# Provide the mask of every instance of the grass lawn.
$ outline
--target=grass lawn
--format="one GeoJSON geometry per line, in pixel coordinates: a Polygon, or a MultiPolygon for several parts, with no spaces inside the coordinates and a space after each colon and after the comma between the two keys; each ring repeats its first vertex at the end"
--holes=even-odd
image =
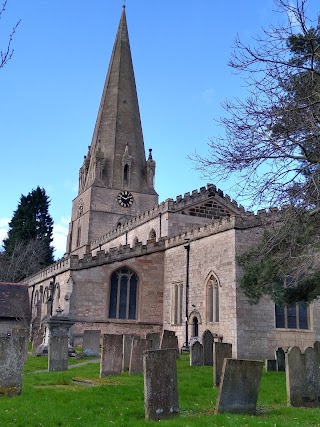
{"type": "MultiPolygon", "coordinates": [[[[62,372],[34,372],[47,368],[47,357],[29,357],[25,367],[23,382],[23,391],[21,395],[13,398],[0,397],[0,427],[100,427],[109,426],[130,427],[156,424],[144,420],[143,376],[124,373],[120,376],[99,380],[99,363],[91,363],[62,372]]],[[[172,420],[160,421],[161,425],[188,427],[195,426],[255,427],[264,426],[277,427],[320,426],[320,409],[291,408],[286,406],[285,373],[264,373],[259,396],[257,416],[219,415],[214,415],[214,408],[219,389],[213,388],[212,367],[189,367],[189,357],[184,354],[178,362],[180,415],[172,420]]],[[[76,361],[81,363],[83,359],[76,361]]]]}

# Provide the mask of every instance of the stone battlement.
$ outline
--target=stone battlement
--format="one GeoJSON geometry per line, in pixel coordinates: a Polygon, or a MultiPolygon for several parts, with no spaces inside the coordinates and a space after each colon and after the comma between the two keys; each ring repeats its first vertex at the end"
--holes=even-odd
{"type": "Polygon", "coordinates": [[[50,266],[31,276],[26,281],[29,286],[54,276],[68,270],[87,268],[123,260],[130,258],[142,256],[186,243],[186,240],[192,241],[214,234],[220,233],[234,228],[241,229],[260,226],[262,222],[261,220],[266,216],[279,211],[271,208],[268,212],[264,210],[258,211],[256,215],[252,213],[246,213],[242,216],[234,216],[221,218],[203,226],[192,229],[171,238],[161,238],[157,241],[149,240],[145,246],[139,241],[134,246],[126,245],[121,245],[117,247],[110,248],[109,251],[99,250],[95,256],[90,253],[86,254],[81,258],[77,255],[71,255],[58,261],[50,266]]]}
{"type": "Polygon", "coordinates": [[[209,198],[215,197],[219,203],[221,201],[224,205],[235,213],[244,214],[246,210],[234,200],[231,199],[228,195],[224,195],[223,191],[219,189],[213,184],[207,184],[207,187],[201,187],[200,190],[194,190],[191,192],[177,196],[175,200],[169,198],[152,209],[145,212],[128,221],[128,222],[112,230],[91,243],[90,248],[91,251],[106,243],[147,222],[157,217],[166,212],[179,212],[205,201],[209,198]]]}

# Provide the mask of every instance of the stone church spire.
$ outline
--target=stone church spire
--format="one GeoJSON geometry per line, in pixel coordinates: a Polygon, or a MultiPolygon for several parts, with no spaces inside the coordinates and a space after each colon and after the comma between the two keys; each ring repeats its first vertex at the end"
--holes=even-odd
{"type": "Polygon", "coordinates": [[[123,7],[119,25],[100,104],[90,149],[80,170],[79,194],[96,182],[108,188],[123,189],[124,173],[127,178],[126,185],[131,191],[150,192],[145,171],[146,162],[144,145],[136,86],[127,26],[125,7],[123,7]],[[133,156],[130,164],[123,164],[123,157],[126,149],[133,156]],[[97,175],[97,164],[101,166],[98,169],[101,173],[97,175]]]}
{"type": "Polygon", "coordinates": [[[109,231],[126,222],[130,219],[151,208],[158,203],[158,196],[154,188],[155,163],[150,152],[148,160],[146,159],[137,93],[127,26],[125,7],[123,7],[107,74],[91,143],[79,172],[79,187],[78,196],[73,200],[72,212],[67,245],[67,253],[81,254],[89,250],[90,243],[109,231]]]}

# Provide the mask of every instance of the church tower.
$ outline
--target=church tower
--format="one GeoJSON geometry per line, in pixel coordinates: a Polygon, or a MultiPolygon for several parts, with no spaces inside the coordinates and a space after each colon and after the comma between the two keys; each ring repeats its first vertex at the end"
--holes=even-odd
{"type": "Polygon", "coordinates": [[[80,254],[86,252],[86,245],[123,223],[158,204],[158,196],[154,188],[155,163],[150,149],[147,161],[146,159],[139,108],[126,19],[125,8],[123,5],[121,17],[103,91],[92,140],[79,172],[79,185],[78,196],[73,200],[72,213],[67,244],[67,253],[80,254]]]}

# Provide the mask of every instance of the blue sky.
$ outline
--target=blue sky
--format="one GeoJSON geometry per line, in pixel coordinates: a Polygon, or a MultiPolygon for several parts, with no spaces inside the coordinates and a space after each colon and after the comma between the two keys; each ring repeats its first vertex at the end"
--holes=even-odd
{"type": "MultiPolygon", "coordinates": [[[[121,12],[123,0],[8,0],[7,10],[0,23],[0,49],[4,48],[6,37],[17,20],[23,19],[12,42],[15,50],[12,60],[0,72],[1,166],[0,241],[5,235],[8,222],[17,206],[21,194],[26,194],[38,185],[45,188],[51,200],[50,212],[55,222],[54,239],[57,258],[63,255],[72,202],[77,193],[78,171],[91,140],[98,107],[121,12]]],[[[199,188],[207,183],[186,157],[196,152],[205,155],[210,137],[221,132],[214,121],[223,114],[220,104],[225,98],[244,97],[246,93],[239,76],[235,75],[227,64],[237,32],[243,40],[249,40],[270,23],[282,18],[274,12],[273,0],[183,0],[126,0],[126,12],[146,150],[151,147],[157,164],[156,175],[156,187],[161,201],[199,188]]],[[[228,185],[218,183],[219,187],[228,192],[228,185]]],[[[316,0],[310,0],[310,7],[316,7],[316,0]]]]}

